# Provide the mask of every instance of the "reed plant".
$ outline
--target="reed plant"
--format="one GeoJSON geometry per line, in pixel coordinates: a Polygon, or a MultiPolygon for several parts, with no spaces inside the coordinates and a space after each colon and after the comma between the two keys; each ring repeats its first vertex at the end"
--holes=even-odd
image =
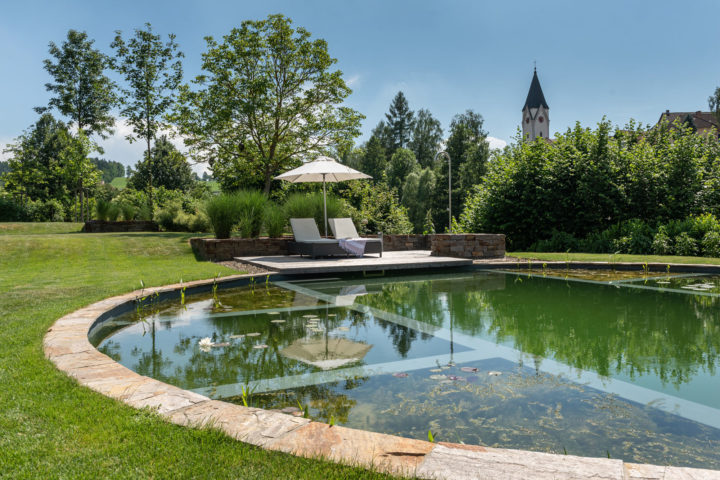
{"type": "Polygon", "coordinates": [[[110,202],[106,200],[102,199],[97,199],[95,205],[95,211],[96,219],[102,221],[108,221],[108,211],[110,207],[110,202]]]}
{"type": "Polygon", "coordinates": [[[224,193],[211,198],[205,204],[204,209],[216,238],[220,239],[229,238],[233,228],[237,225],[241,214],[239,203],[235,194],[224,193]]]}
{"type": "Polygon", "coordinates": [[[268,201],[266,196],[262,192],[254,190],[241,190],[233,194],[239,210],[238,225],[242,238],[254,238],[259,237],[265,215],[266,205],[268,201]]]}
{"type": "Polygon", "coordinates": [[[281,237],[283,234],[288,221],[288,218],[283,208],[279,205],[273,202],[268,202],[265,209],[264,226],[269,237],[281,237]]]}
{"type": "MultiPolygon", "coordinates": [[[[314,218],[318,226],[321,233],[324,233],[324,222],[323,195],[320,191],[313,193],[296,193],[289,196],[286,201],[284,207],[287,218],[314,218]]],[[[331,195],[327,195],[327,218],[336,218],[348,216],[348,208],[344,201],[331,195]]]]}

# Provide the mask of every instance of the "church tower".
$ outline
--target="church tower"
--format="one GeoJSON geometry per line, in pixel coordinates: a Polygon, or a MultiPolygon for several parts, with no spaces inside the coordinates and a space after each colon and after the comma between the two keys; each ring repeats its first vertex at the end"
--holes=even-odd
{"type": "Polygon", "coordinates": [[[535,69],[525,104],[522,110],[522,123],[523,139],[533,141],[536,137],[549,138],[549,108],[546,101],[535,69]]]}

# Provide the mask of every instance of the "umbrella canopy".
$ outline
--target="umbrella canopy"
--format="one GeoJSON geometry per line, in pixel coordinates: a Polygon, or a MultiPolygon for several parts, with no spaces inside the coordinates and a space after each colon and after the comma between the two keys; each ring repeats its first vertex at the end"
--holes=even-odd
{"type": "Polygon", "coordinates": [[[307,337],[296,340],[291,344],[280,351],[283,356],[309,364],[325,370],[337,368],[347,364],[356,362],[362,359],[372,347],[372,345],[353,341],[340,337],[319,337],[307,337]]]}
{"type": "Polygon", "coordinates": [[[372,177],[340,163],[329,157],[322,156],[311,162],[306,163],[298,168],[291,170],[275,177],[275,179],[284,180],[293,183],[318,182],[323,182],[324,214],[325,221],[324,230],[327,237],[327,219],[326,196],[326,190],[325,186],[326,182],[337,182],[358,179],[368,179],[372,177]]]}

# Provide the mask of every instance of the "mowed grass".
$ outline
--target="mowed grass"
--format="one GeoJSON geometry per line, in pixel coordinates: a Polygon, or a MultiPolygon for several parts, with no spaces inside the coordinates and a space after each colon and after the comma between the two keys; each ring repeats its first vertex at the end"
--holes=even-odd
{"type": "Polygon", "coordinates": [[[54,321],[65,314],[101,299],[138,288],[142,279],[147,286],[152,286],[237,273],[212,263],[196,261],[187,243],[190,234],[164,233],[102,234],[67,233],[79,230],[78,224],[0,224],[0,368],[0,478],[104,478],[248,478],[279,479],[388,478],[362,469],[266,451],[233,440],[219,432],[207,429],[200,430],[172,425],[150,411],[139,411],[80,386],[43,357],[42,337],[54,321]]]}
{"type": "Polygon", "coordinates": [[[121,190],[126,188],[127,186],[128,179],[125,177],[115,177],[110,183],[110,185],[116,188],[121,190]]]}
{"type": "Polygon", "coordinates": [[[673,264],[720,264],[720,258],[712,257],[676,256],[646,255],[616,254],[567,253],[529,252],[508,252],[507,255],[519,258],[547,261],[576,261],[599,262],[627,262],[673,264]]]}

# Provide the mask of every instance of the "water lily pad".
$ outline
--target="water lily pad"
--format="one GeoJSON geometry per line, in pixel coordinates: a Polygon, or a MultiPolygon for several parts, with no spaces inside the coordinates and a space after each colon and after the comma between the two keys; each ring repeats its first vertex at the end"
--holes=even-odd
{"type": "Polygon", "coordinates": [[[503,373],[502,372],[496,371],[491,371],[487,373],[489,374],[487,375],[492,376],[499,376],[503,373]]]}
{"type": "Polygon", "coordinates": [[[394,375],[392,376],[399,378],[403,378],[408,377],[408,374],[404,372],[397,372],[392,374],[394,375]]]}
{"type": "Polygon", "coordinates": [[[232,339],[240,339],[245,338],[245,335],[243,334],[240,334],[236,335],[230,335],[229,338],[232,339]]]}
{"type": "Polygon", "coordinates": [[[449,367],[453,367],[457,365],[453,362],[448,362],[447,366],[449,367]]]}
{"type": "Polygon", "coordinates": [[[434,368],[429,370],[431,372],[440,372],[443,370],[440,368],[434,368]]]}
{"type": "Polygon", "coordinates": [[[218,343],[213,343],[212,347],[226,347],[230,346],[230,343],[228,342],[220,342],[218,343]]]}
{"type": "Polygon", "coordinates": [[[461,367],[461,371],[466,372],[477,372],[478,370],[478,368],[474,367],[461,367]]]}
{"type": "Polygon", "coordinates": [[[264,344],[253,345],[253,349],[263,349],[268,348],[268,345],[264,344]]]}
{"type": "Polygon", "coordinates": [[[303,315],[302,318],[310,319],[314,318],[318,318],[318,316],[317,315],[313,315],[307,314],[309,315],[303,315]]]}
{"type": "Polygon", "coordinates": [[[271,323],[278,324],[285,323],[286,321],[287,320],[279,319],[274,319],[276,320],[271,320],[271,323]]]}
{"type": "Polygon", "coordinates": [[[440,369],[442,370],[446,370],[450,368],[449,366],[441,366],[440,369]]]}
{"type": "Polygon", "coordinates": [[[337,328],[338,331],[349,331],[350,329],[350,328],[346,326],[342,326],[337,328]]]}
{"type": "Polygon", "coordinates": [[[261,334],[257,332],[253,332],[251,333],[247,333],[246,336],[249,337],[253,337],[260,336],[261,334]]]}
{"type": "Polygon", "coordinates": [[[464,381],[466,380],[465,377],[457,376],[453,375],[449,375],[446,377],[450,380],[455,381],[464,381]]]}
{"type": "Polygon", "coordinates": [[[445,380],[448,378],[444,375],[433,374],[435,375],[430,375],[430,377],[429,378],[433,380],[445,380]]]}
{"type": "Polygon", "coordinates": [[[271,311],[273,312],[268,312],[268,315],[280,315],[280,312],[276,311],[271,311]]]}

